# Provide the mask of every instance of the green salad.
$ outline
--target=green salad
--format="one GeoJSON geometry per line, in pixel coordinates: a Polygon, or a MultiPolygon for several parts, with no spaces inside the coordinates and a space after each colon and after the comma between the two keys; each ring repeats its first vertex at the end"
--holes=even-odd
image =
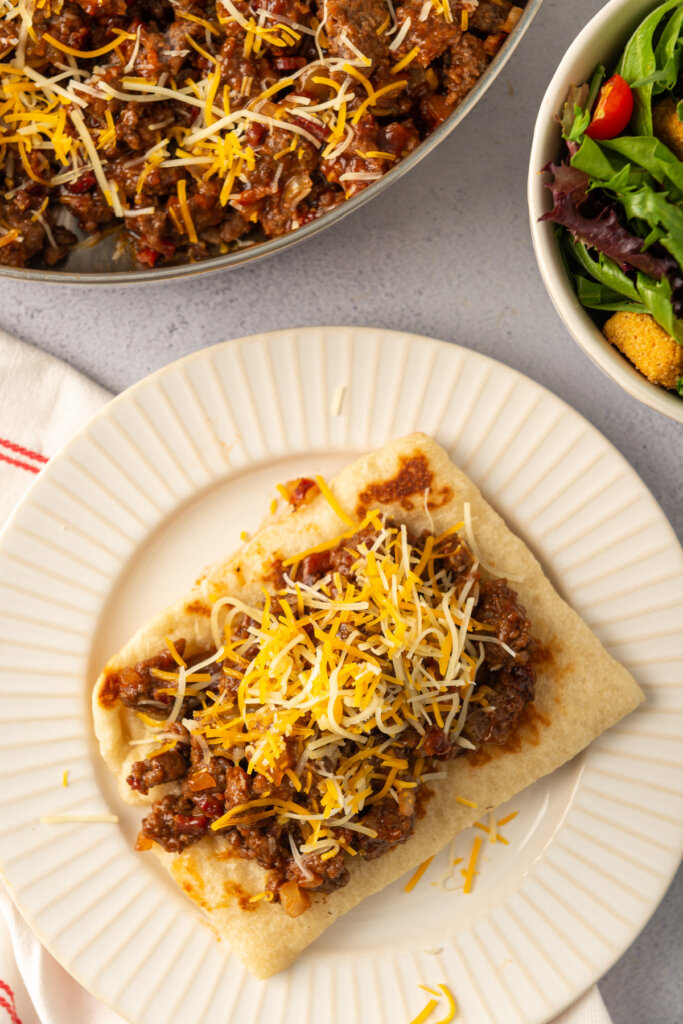
{"type": "Polygon", "coordinates": [[[591,310],[604,332],[652,382],[683,392],[683,78],[681,64],[683,49],[683,0],[668,0],[650,13],[636,29],[610,74],[600,65],[589,83],[571,89],[561,118],[564,152],[560,163],[547,165],[554,208],[542,218],[556,222],[565,263],[581,303],[591,310]]]}

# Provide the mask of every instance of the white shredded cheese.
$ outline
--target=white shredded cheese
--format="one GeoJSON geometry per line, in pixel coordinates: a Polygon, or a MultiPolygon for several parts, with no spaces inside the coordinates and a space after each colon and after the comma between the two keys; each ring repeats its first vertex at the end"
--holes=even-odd
{"type": "Polygon", "coordinates": [[[340,415],[345,395],[347,389],[346,385],[340,385],[336,390],[333,399],[330,412],[333,417],[337,417],[340,415]]]}
{"type": "Polygon", "coordinates": [[[402,25],[395,38],[389,46],[389,51],[396,51],[405,38],[411,27],[411,18],[409,15],[402,25]]]}

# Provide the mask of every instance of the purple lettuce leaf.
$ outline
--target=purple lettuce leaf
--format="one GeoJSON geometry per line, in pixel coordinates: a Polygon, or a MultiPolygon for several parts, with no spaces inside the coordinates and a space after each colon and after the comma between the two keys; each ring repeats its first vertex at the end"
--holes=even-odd
{"type": "Polygon", "coordinates": [[[590,248],[598,250],[614,261],[624,271],[639,270],[657,280],[667,277],[675,287],[680,282],[680,271],[675,260],[669,254],[658,256],[650,250],[642,252],[644,240],[631,233],[620,224],[614,204],[600,197],[599,191],[588,192],[589,179],[588,175],[566,163],[555,165],[550,163],[543,170],[553,173],[553,180],[545,184],[553,196],[553,209],[539,219],[560,224],[569,230],[575,239],[590,248]]]}

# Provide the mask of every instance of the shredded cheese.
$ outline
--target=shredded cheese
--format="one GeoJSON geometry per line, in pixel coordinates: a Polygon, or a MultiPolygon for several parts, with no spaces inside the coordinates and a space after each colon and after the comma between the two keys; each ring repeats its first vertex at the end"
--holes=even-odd
{"type": "Polygon", "coordinates": [[[181,214],[186,232],[191,242],[198,243],[198,238],[189,207],[186,194],[187,183],[185,178],[178,180],[177,187],[177,193],[181,214]]]}
{"type": "Polygon", "coordinates": [[[7,231],[0,237],[0,248],[20,239],[20,233],[18,229],[14,228],[7,231]]]}
{"type": "Polygon", "coordinates": [[[418,883],[428,868],[434,856],[430,857],[419,866],[409,881],[404,887],[404,891],[408,893],[412,891],[418,883]]]}
{"type": "MultiPolygon", "coordinates": [[[[365,113],[369,106],[374,106],[379,98],[390,93],[404,88],[407,84],[407,78],[388,85],[374,91],[373,97],[369,96],[361,105],[352,117],[351,122],[355,126],[365,113]]],[[[398,68],[396,66],[391,70],[395,72],[398,68]]]]}
{"type": "Polygon", "coordinates": [[[472,891],[473,882],[476,871],[476,866],[482,842],[480,838],[475,837],[468,865],[464,872],[465,883],[463,892],[467,894],[472,891]]]}
{"type": "Polygon", "coordinates": [[[451,1024],[459,1012],[457,1004],[449,987],[441,983],[434,987],[428,986],[423,984],[418,986],[423,990],[435,998],[431,999],[417,1017],[412,1020],[411,1024],[422,1024],[427,1021],[439,1004],[440,1001],[445,998],[447,1005],[447,1015],[439,1020],[432,1023],[435,1024],[451,1024]]]}
{"type": "MultiPolygon", "coordinates": [[[[215,649],[193,665],[180,655],[170,636],[165,639],[175,665],[150,671],[164,684],[158,693],[173,696],[173,707],[164,722],[138,714],[165,751],[180,740],[166,731],[179,717],[188,697],[195,701],[192,717],[182,719],[207,761],[220,750],[242,749],[248,772],[265,780],[260,797],[235,805],[210,825],[214,831],[271,819],[298,824],[289,837],[292,857],[305,877],[310,872],[305,858],[314,852],[326,860],[341,853],[361,854],[360,836],[375,838],[376,832],[363,813],[387,798],[410,803],[410,794],[423,780],[439,776],[428,757],[407,758],[401,738],[407,728],[422,736],[434,728],[445,731],[452,743],[469,743],[462,735],[468,704],[477,696],[477,672],[483,661],[482,624],[473,619],[474,597],[466,595],[472,582],[455,573],[449,558],[460,542],[456,532],[462,523],[413,544],[405,526],[391,526],[375,508],[358,521],[343,508],[323,478],[317,476],[317,489],[346,529],[339,536],[283,560],[279,590],[262,589],[263,601],[258,607],[233,596],[213,597],[210,624],[215,649]],[[299,566],[309,555],[337,549],[345,558],[343,575],[331,558],[326,572],[298,577],[299,566]],[[291,799],[269,793],[287,777],[291,799]]],[[[465,873],[465,891],[472,889],[478,846],[465,873]]],[[[405,886],[409,893],[430,865],[426,860],[405,886]]],[[[278,491],[288,501],[289,489],[279,484],[278,491]]],[[[474,802],[459,796],[462,805],[475,808],[474,802]]]]}
{"type": "Polygon", "coordinates": [[[352,527],[356,525],[355,521],[340,505],[322,476],[316,475],[315,480],[323,496],[339,519],[346,524],[352,527]]]}
{"type": "Polygon", "coordinates": [[[411,17],[409,16],[405,20],[395,38],[389,46],[389,50],[393,52],[398,49],[409,31],[411,26],[411,17]]]}
{"type": "Polygon", "coordinates": [[[391,68],[392,73],[395,74],[407,67],[417,56],[420,49],[419,45],[416,45],[402,58],[391,68]]]}
{"type": "Polygon", "coordinates": [[[456,802],[470,808],[476,809],[478,806],[476,803],[469,800],[460,796],[456,796],[456,802]]]}
{"type": "MultiPolygon", "coordinates": [[[[479,626],[471,620],[472,598],[464,601],[449,582],[447,566],[435,567],[441,551],[453,545],[454,527],[414,549],[404,528],[387,525],[375,509],[358,523],[341,508],[324,479],[318,476],[316,485],[342,522],[350,524],[342,536],[285,560],[284,588],[275,596],[264,590],[264,605],[259,609],[233,597],[215,599],[210,622],[217,650],[200,664],[158,674],[170,684],[163,690],[176,696],[168,721],[155,724],[158,730],[176,719],[187,693],[205,693],[193,719],[183,720],[210,758],[212,749],[244,747],[249,769],[275,784],[288,737],[300,737],[300,756],[294,771],[285,766],[295,792],[306,796],[306,803],[267,796],[240,804],[212,823],[214,829],[273,817],[300,822],[304,842],[293,844],[292,855],[305,874],[303,855],[314,852],[329,859],[341,849],[353,856],[353,844],[335,839],[337,828],[372,837],[375,831],[357,819],[360,812],[391,795],[396,799],[425,773],[421,758],[414,778],[405,776],[409,761],[394,754],[392,745],[409,725],[422,735],[433,723],[460,739],[464,709],[473,691],[482,655],[479,626]],[[353,542],[351,578],[333,571],[309,585],[296,579],[297,566],[307,555],[350,544],[354,535],[371,538],[353,542]],[[222,663],[222,671],[235,678],[237,690],[231,702],[211,692],[204,670],[210,663],[222,663]],[[252,622],[244,632],[233,633],[244,614],[252,622]],[[442,671],[435,680],[429,667],[432,662],[440,663],[442,671]],[[345,741],[352,740],[351,753],[343,751],[345,741]]],[[[286,486],[280,492],[289,500],[286,486]]]]}
{"type": "Polygon", "coordinates": [[[76,49],[65,44],[48,33],[43,33],[42,39],[47,42],[52,46],[68,55],[88,59],[101,56],[113,50],[120,44],[123,39],[135,39],[135,35],[118,30],[117,38],[111,42],[95,50],[89,51],[84,51],[76,49]]]}
{"type": "Polygon", "coordinates": [[[485,824],[482,822],[475,822],[474,827],[478,828],[487,833],[490,842],[494,843],[497,842],[501,842],[505,845],[509,845],[507,839],[495,830],[495,826],[491,828],[490,824],[485,824]]]}
{"type": "Polygon", "coordinates": [[[347,389],[346,385],[341,385],[336,389],[331,406],[330,412],[333,417],[337,417],[340,415],[345,395],[347,389]]]}
{"type": "Polygon", "coordinates": [[[77,132],[81,138],[92,163],[93,171],[108,203],[113,206],[117,215],[122,216],[123,212],[117,191],[107,178],[91,136],[80,113],[75,109],[70,109],[69,115],[77,132]]]}
{"type": "Polygon", "coordinates": [[[455,1018],[459,1011],[457,1004],[449,987],[443,984],[438,984],[438,989],[440,989],[447,1001],[447,1016],[434,1023],[436,1024],[450,1024],[455,1018]]]}
{"type": "Polygon", "coordinates": [[[425,1006],[421,1012],[409,1023],[411,1024],[424,1024],[438,1005],[438,999],[431,999],[425,1006]]]}
{"type": "Polygon", "coordinates": [[[172,639],[168,635],[164,637],[164,641],[174,660],[177,664],[184,668],[188,666],[179,653],[172,639]]]}

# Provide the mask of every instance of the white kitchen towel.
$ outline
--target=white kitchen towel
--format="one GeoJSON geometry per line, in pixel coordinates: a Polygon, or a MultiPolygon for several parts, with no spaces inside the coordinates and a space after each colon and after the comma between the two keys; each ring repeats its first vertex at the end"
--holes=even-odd
{"type": "MultiPolygon", "coordinates": [[[[47,461],[111,396],[68,365],[12,338],[0,330],[0,380],[4,384],[0,408],[0,527],[47,461]]],[[[15,907],[4,884],[0,879],[0,1024],[124,1024],[121,1018],[94,998],[59,965],[37,940],[15,907]]],[[[610,1024],[610,1019],[597,988],[593,988],[572,1007],[555,1020],[554,1024],[610,1024]]],[[[265,1021],[242,1021],[238,1024],[269,1024],[265,1021]]]]}

